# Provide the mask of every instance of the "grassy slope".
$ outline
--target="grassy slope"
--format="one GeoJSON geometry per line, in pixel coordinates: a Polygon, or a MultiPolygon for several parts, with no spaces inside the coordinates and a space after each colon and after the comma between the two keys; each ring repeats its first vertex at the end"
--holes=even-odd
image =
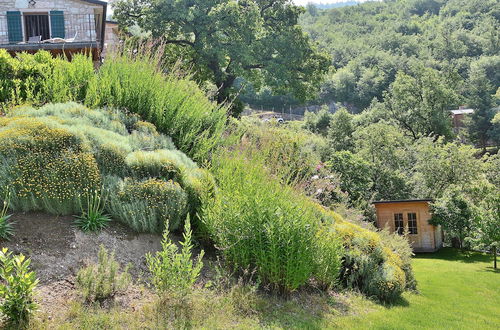
{"type": "Polygon", "coordinates": [[[493,272],[491,256],[477,253],[467,253],[463,254],[452,249],[444,249],[437,253],[417,256],[414,261],[415,274],[419,282],[420,294],[406,293],[399,303],[391,306],[382,306],[354,294],[344,294],[329,296],[303,292],[292,296],[288,301],[267,296],[253,294],[238,288],[226,294],[219,294],[212,290],[202,289],[196,290],[189,306],[181,307],[163,302],[161,311],[155,310],[154,305],[148,303],[132,312],[127,312],[119,308],[110,310],[98,308],[85,308],[78,303],[72,303],[63,319],[56,318],[51,320],[41,317],[33,324],[32,329],[72,329],[77,327],[87,329],[156,329],[189,328],[227,329],[231,328],[246,329],[262,328],[283,329],[297,328],[308,329],[340,328],[347,329],[457,329],[500,329],[500,271],[493,272]]]}
{"type": "Polygon", "coordinates": [[[500,271],[494,272],[490,256],[476,253],[467,253],[463,254],[452,249],[444,249],[437,253],[419,255],[414,260],[414,268],[419,285],[420,295],[410,294],[405,294],[403,299],[397,305],[389,307],[376,306],[373,312],[355,317],[344,318],[335,323],[339,326],[350,328],[381,328],[390,329],[413,328],[460,328],[475,329],[500,328],[500,271]]]}

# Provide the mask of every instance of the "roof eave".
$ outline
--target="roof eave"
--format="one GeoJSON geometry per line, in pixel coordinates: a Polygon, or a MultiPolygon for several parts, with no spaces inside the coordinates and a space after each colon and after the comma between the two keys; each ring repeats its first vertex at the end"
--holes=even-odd
{"type": "Polygon", "coordinates": [[[103,6],[107,6],[108,4],[108,3],[104,1],[94,0],[81,0],[81,1],[90,3],[103,6]]]}
{"type": "Polygon", "coordinates": [[[421,202],[433,202],[433,199],[415,199],[411,200],[395,200],[379,201],[375,201],[371,203],[373,204],[385,204],[398,203],[402,203],[421,202]]]}

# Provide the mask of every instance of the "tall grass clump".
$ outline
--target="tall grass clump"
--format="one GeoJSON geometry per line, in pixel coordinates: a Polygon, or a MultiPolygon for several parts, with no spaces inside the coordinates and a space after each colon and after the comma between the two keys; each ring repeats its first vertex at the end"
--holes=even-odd
{"type": "Polygon", "coordinates": [[[109,216],[104,213],[104,202],[100,192],[96,190],[90,193],[86,197],[86,205],[81,205],[81,215],[77,216],[75,221],[75,225],[85,232],[93,232],[101,230],[107,227],[111,220],[109,216]]]}
{"type": "Polygon", "coordinates": [[[95,78],[90,83],[85,100],[85,104],[92,107],[101,107],[106,106],[126,109],[131,112],[138,114],[144,119],[154,124],[160,132],[170,136],[178,148],[197,161],[206,160],[209,154],[221,140],[225,127],[227,109],[209,100],[205,94],[194,81],[190,80],[188,76],[183,77],[175,72],[167,73],[161,68],[161,55],[142,49],[138,55],[133,56],[127,52],[111,55],[100,69],[95,78]]]}
{"type": "MultiPolygon", "coordinates": [[[[313,210],[301,203],[301,197],[291,189],[266,175],[263,163],[236,153],[219,155],[214,161],[213,173],[217,179],[218,187],[215,199],[206,203],[203,214],[203,221],[216,245],[221,251],[230,265],[239,270],[256,268],[261,282],[276,291],[284,293],[297,289],[311,278],[315,268],[315,241],[319,223],[313,210]]],[[[331,277],[335,278],[337,274],[332,272],[331,277]]]]}
{"type": "Polygon", "coordinates": [[[10,204],[10,192],[9,187],[6,187],[5,195],[3,196],[3,200],[0,206],[0,240],[7,240],[14,235],[14,229],[12,224],[9,220],[11,216],[8,212],[10,204]]]}

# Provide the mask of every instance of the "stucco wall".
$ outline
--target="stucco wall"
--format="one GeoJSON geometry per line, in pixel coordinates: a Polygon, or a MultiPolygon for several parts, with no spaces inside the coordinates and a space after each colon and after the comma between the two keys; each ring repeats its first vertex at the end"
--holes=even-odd
{"type": "Polygon", "coordinates": [[[377,226],[380,228],[388,228],[391,232],[395,231],[394,213],[403,213],[404,224],[405,228],[408,224],[407,213],[417,213],[417,235],[409,235],[409,239],[412,246],[415,251],[434,251],[443,245],[441,242],[436,242],[437,237],[436,232],[438,228],[428,223],[431,217],[429,209],[428,202],[399,202],[397,203],[389,203],[375,204],[377,215],[377,226]]]}
{"type": "Polygon", "coordinates": [[[82,1],[74,0],[61,0],[43,1],[37,0],[34,7],[30,7],[27,0],[0,0],[0,42],[4,43],[8,41],[8,35],[6,15],[7,11],[19,11],[28,13],[31,12],[47,12],[54,10],[63,11],[65,18],[65,38],[73,38],[77,33],[76,41],[94,41],[101,38],[96,32],[95,23],[97,17],[102,21],[103,7],[98,5],[82,1]]]}

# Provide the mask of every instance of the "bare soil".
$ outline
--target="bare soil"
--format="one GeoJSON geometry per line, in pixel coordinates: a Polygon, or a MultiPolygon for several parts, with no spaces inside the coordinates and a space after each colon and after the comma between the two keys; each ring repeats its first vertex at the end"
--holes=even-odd
{"type": "MultiPolygon", "coordinates": [[[[37,290],[37,300],[40,304],[43,312],[50,318],[61,313],[67,306],[68,302],[78,297],[75,288],[75,280],[78,269],[92,262],[96,262],[99,248],[102,244],[110,251],[114,251],[116,260],[123,266],[130,263],[132,267],[130,272],[137,284],[130,287],[126,292],[114,298],[116,303],[126,308],[135,309],[138,302],[151,297],[151,293],[142,286],[143,279],[148,277],[145,256],[149,252],[153,253],[161,249],[161,236],[157,234],[136,233],[118,222],[112,222],[109,227],[98,233],[84,233],[73,225],[74,218],[70,216],[57,216],[40,213],[17,213],[10,218],[14,223],[15,234],[10,241],[0,241],[0,247],[6,247],[15,254],[23,254],[31,259],[31,268],[35,271],[40,283],[37,290]]],[[[171,237],[176,241],[176,237],[171,237]]]]}
{"type": "Polygon", "coordinates": [[[155,252],[161,249],[161,236],[156,234],[136,233],[119,223],[113,221],[109,227],[98,233],[84,233],[73,225],[74,218],[70,216],[57,216],[40,213],[14,214],[10,221],[14,221],[15,235],[10,241],[0,242],[0,246],[9,248],[15,254],[21,253],[31,258],[33,267],[42,285],[67,279],[68,277],[75,276],[79,269],[90,262],[96,262],[99,248],[102,244],[110,251],[114,251],[116,260],[122,265],[132,264],[131,274],[137,279],[146,272],[145,254],[149,252],[155,252]]]}

